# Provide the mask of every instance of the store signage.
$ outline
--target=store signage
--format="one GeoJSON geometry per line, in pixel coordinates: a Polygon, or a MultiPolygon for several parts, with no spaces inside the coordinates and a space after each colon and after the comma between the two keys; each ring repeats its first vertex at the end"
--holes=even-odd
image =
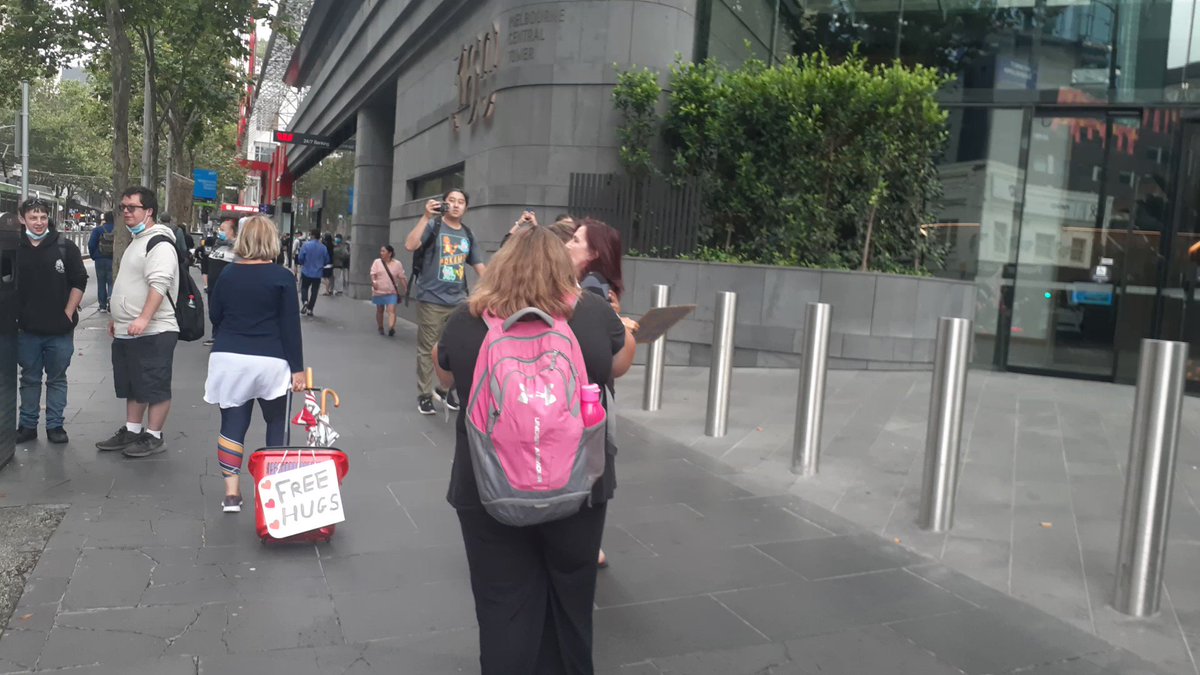
{"type": "Polygon", "coordinates": [[[226,203],[221,205],[220,210],[223,213],[237,213],[250,215],[259,213],[259,208],[256,206],[233,204],[226,203]]]}
{"type": "Polygon", "coordinates": [[[450,116],[453,129],[458,131],[463,125],[470,126],[483,119],[488,119],[495,113],[496,95],[491,83],[492,77],[499,68],[500,58],[500,29],[498,23],[493,22],[488,31],[477,36],[475,40],[464,45],[460,51],[456,80],[459,109],[450,116]]]}
{"type": "Polygon", "coordinates": [[[207,201],[211,201],[217,199],[218,177],[218,172],[204,169],[194,169],[193,174],[194,185],[193,188],[193,199],[207,201]]]}
{"type": "Polygon", "coordinates": [[[304,133],[282,131],[276,130],[274,133],[274,140],[278,143],[303,145],[316,147],[324,149],[332,149],[334,146],[330,137],[304,133]]]}

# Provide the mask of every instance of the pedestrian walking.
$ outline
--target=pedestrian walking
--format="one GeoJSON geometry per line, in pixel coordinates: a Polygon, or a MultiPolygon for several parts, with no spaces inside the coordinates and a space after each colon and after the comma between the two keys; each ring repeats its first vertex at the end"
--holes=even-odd
{"type": "Polygon", "coordinates": [[[156,194],[147,187],[133,187],[124,191],[119,203],[122,218],[132,237],[122,257],[112,296],[112,310],[108,330],[112,343],[112,357],[115,396],[126,401],[127,422],[112,437],[96,444],[100,451],[121,451],[126,457],[141,458],[164,452],[163,430],[171,407],[173,359],[180,329],[174,312],[180,267],[173,229],[157,223],[158,204],[156,194]]]}
{"type": "Polygon", "coordinates": [[[34,197],[25,200],[19,207],[19,217],[24,229],[18,248],[16,257],[18,310],[17,360],[20,367],[20,410],[15,442],[24,443],[37,439],[44,373],[46,396],[46,434],[49,441],[56,444],[67,443],[69,439],[64,427],[64,416],[68,391],[67,371],[74,349],[73,334],[79,319],[77,310],[82,300],[88,278],[78,246],[56,231],[50,220],[51,206],[40,198],[34,197]]]}
{"type": "Polygon", "coordinates": [[[334,293],[338,295],[344,294],[348,287],[348,276],[350,264],[350,241],[339,234],[334,237],[334,247],[332,256],[334,271],[334,293]]]}
{"type": "Polygon", "coordinates": [[[98,311],[105,313],[109,312],[109,300],[111,296],[113,281],[113,260],[115,244],[115,230],[113,218],[113,214],[110,210],[104,214],[102,224],[92,230],[88,243],[89,255],[93,262],[96,276],[97,290],[98,311]]]}
{"type": "MultiPolygon", "coordinates": [[[[228,265],[237,261],[235,246],[237,240],[239,219],[231,215],[225,215],[221,219],[217,230],[212,237],[206,252],[207,261],[202,270],[206,293],[210,298],[219,278],[228,265]]],[[[205,345],[212,346],[216,335],[204,341],[205,345]]]]}
{"type": "Polygon", "coordinates": [[[287,392],[304,390],[305,382],[296,280],[288,270],[274,263],[279,255],[281,243],[276,225],[267,216],[255,215],[245,220],[233,250],[237,258],[224,271],[209,296],[209,313],[215,337],[205,387],[205,402],[220,406],[221,424],[217,444],[217,457],[225,485],[223,512],[238,513],[242,505],[239,476],[243,463],[244,445],[256,400],[266,425],[266,446],[283,446],[288,421],[287,392]]]}
{"type": "Polygon", "coordinates": [[[325,233],[322,238],[321,243],[327,248],[329,260],[322,270],[322,277],[324,284],[326,296],[333,296],[334,272],[334,268],[333,259],[335,251],[335,244],[332,234],[325,233]]]}
{"type": "Polygon", "coordinates": [[[468,208],[468,196],[464,190],[452,189],[440,200],[431,199],[426,202],[424,214],[405,239],[405,248],[414,253],[413,273],[418,303],[418,341],[417,360],[418,382],[418,411],[425,416],[435,414],[433,399],[435,394],[451,410],[458,410],[460,406],[454,389],[435,389],[432,351],[450,314],[467,298],[465,267],[470,264],[481,277],[486,270],[472,233],[462,220],[468,208]]]}
{"type": "MultiPolygon", "coordinates": [[[[596,563],[608,503],[615,489],[614,456],[606,454],[604,475],[594,484],[590,499],[575,514],[560,520],[517,528],[496,521],[481,505],[463,411],[457,420],[455,453],[447,499],[457,512],[467,556],[478,624],[481,674],[546,673],[592,674],[592,618],[597,572],[596,563]]],[[[453,311],[436,349],[439,380],[446,386],[454,386],[461,397],[468,397],[475,377],[476,362],[488,328],[482,316],[486,312],[503,319],[526,307],[536,307],[550,316],[567,317],[586,365],[588,381],[600,384],[627,370],[634,356],[635,341],[608,305],[598,297],[580,290],[568,255],[560,240],[546,228],[528,227],[515,232],[506,245],[497,252],[468,304],[453,311]]]]}
{"type": "Polygon", "coordinates": [[[380,257],[373,262],[370,271],[372,286],[372,301],[376,308],[376,317],[379,335],[384,335],[385,330],[384,326],[385,312],[387,316],[387,336],[395,336],[396,309],[399,299],[408,290],[403,264],[394,259],[394,247],[390,245],[383,245],[380,250],[380,257]]]}
{"type": "MultiPolygon", "coordinates": [[[[622,246],[619,232],[602,221],[586,218],[580,222],[566,246],[581,287],[606,300],[618,316],[621,308],[620,299],[624,289],[621,268],[622,258],[622,246]]],[[[615,423],[610,418],[609,433],[606,439],[607,451],[615,455],[617,451],[615,444],[615,423]]],[[[622,317],[622,321],[633,334],[638,328],[635,320],[622,317]]],[[[604,568],[608,566],[608,559],[602,549],[598,556],[597,566],[604,568]]],[[[606,381],[608,391],[615,393],[614,381],[606,381]]]]}
{"type": "Polygon", "coordinates": [[[301,314],[306,314],[311,317],[317,300],[325,267],[331,263],[329,250],[320,239],[320,231],[313,229],[308,240],[302,247],[296,259],[300,266],[302,307],[301,314]]]}

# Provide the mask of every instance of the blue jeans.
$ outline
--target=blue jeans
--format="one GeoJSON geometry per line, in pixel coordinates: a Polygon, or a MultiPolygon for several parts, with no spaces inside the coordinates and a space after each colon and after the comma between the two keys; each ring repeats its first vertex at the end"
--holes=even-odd
{"type": "Polygon", "coordinates": [[[67,402],[67,370],[70,364],[73,351],[73,334],[47,336],[19,332],[17,360],[20,367],[20,400],[19,427],[32,429],[38,426],[43,370],[46,375],[46,425],[48,429],[64,427],[64,412],[67,402]]]}
{"type": "Polygon", "coordinates": [[[96,258],[94,262],[97,284],[98,304],[100,308],[108,309],[113,283],[113,260],[110,258],[96,258]]]}

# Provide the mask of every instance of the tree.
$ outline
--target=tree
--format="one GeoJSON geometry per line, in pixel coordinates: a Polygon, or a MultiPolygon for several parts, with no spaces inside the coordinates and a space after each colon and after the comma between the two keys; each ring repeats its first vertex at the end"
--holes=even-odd
{"type": "Polygon", "coordinates": [[[354,183],[354,152],[335,152],[324,158],[320,163],[297,180],[293,187],[293,196],[294,202],[304,207],[310,198],[325,198],[322,208],[322,223],[313,222],[312,226],[324,229],[328,226],[337,226],[337,215],[347,215],[350,209],[349,198],[349,189],[354,183]]]}
{"type": "Polygon", "coordinates": [[[20,88],[11,85],[23,81],[34,81],[54,76],[65,61],[82,47],[69,3],[54,2],[50,0],[0,0],[0,81],[7,84],[0,88],[0,108],[15,108],[20,99],[20,88]]]}

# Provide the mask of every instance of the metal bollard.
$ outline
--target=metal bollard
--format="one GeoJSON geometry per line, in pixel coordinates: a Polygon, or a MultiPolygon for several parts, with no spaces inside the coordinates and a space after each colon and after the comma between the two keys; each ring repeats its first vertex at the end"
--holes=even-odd
{"type": "MultiPolygon", "coordinates": [[[[665,355],[665,344],[666,340],[665,335],[660,337],[650,344],[647,354],[644,388],[643,405],[643,411],[656,411],[660,409],[661,405],[665,355]]],[[[667,306],[669,301],[669,289],[667,285],[656,284],[652,286],[651,303],[652,308],[659,308],[667,306]]]]}
{"type": "Polygon", "coordinates": [[[919,519],[920,528],[934,532],[949,531],[953,523],[954,500],[957,487],[963,412],[972,331],[971,320],[944,317],[939,320],[926,442],[926,449],[919,519]]]}
{"type": "Polygon", "coordinates": [[[1116,611],[1142,618],[1155,614],[1159,609],[1173,487],[1174,471],[1182,412],[1188,344],[1183,342],[1145,339],[1142,344],[1135,398],[1127,477],[1120,533],[1113,604],[1116,611]]]}
{"type": "Polygon", "coordinates": [[[736,314],[737,293],[731,292],[718,292],[716,299],[712,351],[705,432],[709,437],[723,437],[726,432],[734,347],[734,333],[736,314]]]}
{"type": "Polygon", "coordinates": [[[828,347],[831,317],[831,306],[826,303],[807,303],[806,316],[806,329],[797,407],[792,466],[792,472],[804,476],[816,475],[818,468],[826,383],[828,347]]]}

